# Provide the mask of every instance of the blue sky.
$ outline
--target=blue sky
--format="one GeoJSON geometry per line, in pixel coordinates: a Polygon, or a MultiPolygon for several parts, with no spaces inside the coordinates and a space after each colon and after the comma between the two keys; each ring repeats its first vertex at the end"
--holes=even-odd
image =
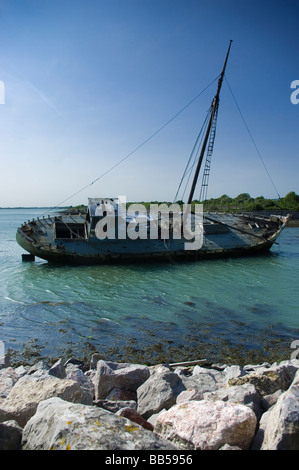
{"type": "MultiPolygon", "coordinates": [[[[233,39],[226,77],[265,164],[280,195],[284,196],[289,191],[299,192],[298,132],[299,106],[291,103],[291,82],[299,79],[298,45],[299,33],[299,0],[168,0],[0,0],[0,80],[5,86],[5,103],[0,105],[0,206],[54,206],[65,200],[72,205],[87,202],[87,198],[126,195],[128,201],[172,200],[175,194],[194,142],[216,90],[216,82],[181,114],[151,140],[105,176],[89,187],[92,182],[129,154],[162,126],[216,78],[221,71],[229,41],[233,39]],[[88,185],[73,198],[68,198],[88,185]]],[[[225,80],[221,94],[217,132],[212,164],[208,196],[217,197],[226,194],[233,197],[242,192],[276,198],[277,194],[254,147],[225,80]]]]}

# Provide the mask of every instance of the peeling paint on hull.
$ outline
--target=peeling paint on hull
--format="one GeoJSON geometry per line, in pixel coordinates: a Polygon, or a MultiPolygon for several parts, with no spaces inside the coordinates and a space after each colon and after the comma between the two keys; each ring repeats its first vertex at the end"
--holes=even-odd
{"type": "MultiPolygon", "coordinates": [[[[34,220],[25,224],[17,230],[16,238],[19,245],[31,254],[52,263],[79,265],[98,264],[111,264],[159,261],[164,262],[185,260],[196,261],[208,259],[215,259],[231,257],[252,256],[268,252],[278,237],[285,225],[285,220],[277,220],[275,223],[269,219],[264,219],[263,228],[250,231],[247,226],[245,231],[242,216],[229,216],[230,223],[235,227],[226,225],[228,216],[218,215],[218,228],[222,223],[227,229],[216,230],[214,224],[206,224],[205,229],[204,241],[201,249],[189,251],[183,249],[183,240],[100,240],[93,236],[88,235],[84,238],[55,238],[55,217],[43,220],[34,220]],[[265,224],[271,228],[265,229],[265,224]]],[[[72,216],[72,220],[79,220],[78,216],[72,216]]]]}

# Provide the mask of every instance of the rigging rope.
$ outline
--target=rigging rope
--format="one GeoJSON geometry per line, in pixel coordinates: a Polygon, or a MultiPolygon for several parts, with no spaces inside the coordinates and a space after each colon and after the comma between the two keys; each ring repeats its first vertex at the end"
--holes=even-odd
{"type": "Polygon", "coordinates": [[[231,94],[238,110],[245,126],[249,135],[258,154],[266,172],[277,194],[279,199],[281,199],[281,198],[277,189],[266,166],[264,161],[258,148],[250,131],[248,126],[242,113],[235,97],[230,86],[226,77],[225,75],[225,79],[231,94]]]}
{"type": "Polygon", "coordinates": [[[185,188],[181,197],[181,200],[183,200],[190,179],[191,173],[193,168],[197,162],[199,157],[198,153],[203,137],[204,132],[207,126],[208,119],[210,115],[210,110],[209,110],[206,117],[201,129],[198,135],[192,150],[189,158],[184,172],[179,185],[175,196],[173,202],[177,201],[178,195],[183,181],[189,172],[189,175],[186,183],[185,188]],[[190,168],[189,166],[190,164],[193,156],[194,156],[194,160],[190,168]]]}
{"type": "Polygon", "coordinates": [[[90,183],[79,190],[49,210],[52,211],[56,209],[60,206],[88,188],[105,176],[122,163],[130,157],[153,138],[175,119],[184,111],[195,101],[219,78],[219,75],[208,85],[189,102],[164,124],[159,128],[151,135],[128,154],[120,160],[105,172],[98,177],[90,183]]]}

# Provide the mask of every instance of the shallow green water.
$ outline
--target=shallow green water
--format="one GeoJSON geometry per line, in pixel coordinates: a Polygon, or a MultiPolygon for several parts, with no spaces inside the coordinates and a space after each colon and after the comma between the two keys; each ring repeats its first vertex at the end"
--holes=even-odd
{"type": "Polygon", "coordinates": [[[255,362],[264,359],[273,360],[290,357],[293,351],[290,347],[292,341],[299,338],[298,300],[299,258],[299,228],[286,228],[269,255],[260,257],[166,264],[67,267],[51,265],[41,260],[31,263],[24,263],[21,259],[22,249],[16,244],[15,237],[16,228],[23,222],[46,211],[38,209],[0,209],[0,338],[13,353],[13,360],[24,359],[31,362],[42,356],[54,358],[73,355],[86,360],[94,351],[109,359],[153,363],[205,358],[220,362],[255,362]]]}

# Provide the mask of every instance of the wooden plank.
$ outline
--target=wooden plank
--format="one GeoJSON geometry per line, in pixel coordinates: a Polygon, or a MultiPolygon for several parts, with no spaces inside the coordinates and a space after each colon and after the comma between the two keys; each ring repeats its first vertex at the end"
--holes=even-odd
{"type": "Polygon", "coordinates": [[[188,361],[184,362],[172,363],[168,364],[168,366],[172,367],[183,366],[187,366],[185,367],[196,365],[205,364],[209,364],[209,362],[205,359],[200,359],[202,360],[188,361]]]}

